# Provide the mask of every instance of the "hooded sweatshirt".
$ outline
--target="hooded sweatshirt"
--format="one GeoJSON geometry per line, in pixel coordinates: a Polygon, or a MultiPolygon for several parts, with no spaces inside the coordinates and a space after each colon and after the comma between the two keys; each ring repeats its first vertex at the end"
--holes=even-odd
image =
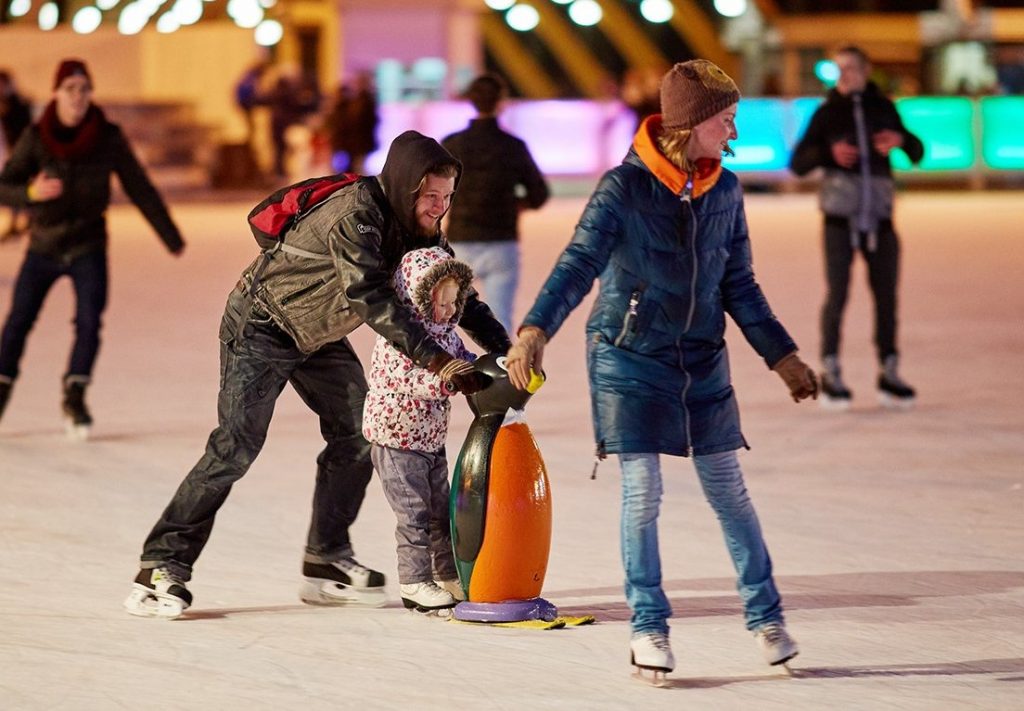
{"type": "MultiPolygon", "coordinates": [[[[368,394],[365,401],[363,419],[363,434],[369,442],[396,449],[437,452],[445,445],[450,412],[449,396],[453,393],[439,377],[416,365],[382,336],[378,336],[371,358],[368,394]]],[[[454,259],[441,247],[431,247],[406,253],[393,277],[393,287],[401,302],[412,318],[424,327],[434,341],[453,357],[472,361],[477,357],[467,350],[455,330],[463,311],[472,280],[472,272],[466,264],[454,259]],[[448,278],[454,278],[458,286],[455,315],[448,321],[440,324],[433,320],[432,291],[439,283],[448,278]]]]}

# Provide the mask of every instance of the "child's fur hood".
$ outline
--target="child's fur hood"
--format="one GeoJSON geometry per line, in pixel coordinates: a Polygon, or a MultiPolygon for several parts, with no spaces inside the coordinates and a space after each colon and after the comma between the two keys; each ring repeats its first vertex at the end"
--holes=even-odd
{"type": "Polygon", "coordinates": [[[439,246],[410,251],[404,257],[394,277],[394,287],[404,304],[413,310],[420,319],[428,326],[440,326],[447,330],[457,324],[461,317],[473,278],[472,270],[467,264],[454,258],[439,246]],[[447,324],[434,324],[432,316],[433,312],[431,295],[435,286],[446,278],[454,279],[458,287],[458,293],[455,314],[447,324]]]}

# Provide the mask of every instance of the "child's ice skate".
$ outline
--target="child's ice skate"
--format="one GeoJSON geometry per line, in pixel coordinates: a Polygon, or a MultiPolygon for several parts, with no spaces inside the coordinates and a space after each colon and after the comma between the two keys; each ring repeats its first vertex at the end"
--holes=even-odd
{"type": "Polygon", "coordinates": [[[459,602],[452,594],[433,581],[427,581],[418,583],[404,584],[400,586],[402,600],[405,608],[421,613],[447,618],[451,616],[451,609],[459,602]]]}
{"type": "Polygon", "coordinates": [[[799,653],[798,645],[787,632],[783,623],[779,622],[771,622],[753,630],[753,634],[760,647],[766,661],[770,666],[782,665],[788,675],[793,673],[787,662],[799,653]]]}
{"type": "Polygon", "coordinates": [[[882,365],[882,369],[878,377],[877,385],[879,402],[884,407],[891,409],[908,410],[913,408],[916,397],[915,390],[902,380],[898,372],[898,356],[894,354],[886,357],[882,365]]]}
{"type": "Polygon", "coordinates": [[[77,441],[84,441],[88,439],[93,421],[91,416],[85,404],[85,390],[88,384],[88,379],[76,376],[68,376],[64,382],[64,395],[62,405],[67,436],[71,439],[77,441]]]}
{"type": "Polygon", "coordinates": [[[674,670],[675,660],[669,642],[668,634],[659,632],[642,632],[633,635],[630,641],[631,657],[631,662],[636,668],[633,674],[634,678],[644,681],[656,687],[663,687],[668,685],[666,674],[674,670]]]}
{"type": "Polygon", "coordinates": [[[183,580],[164,566],[150,569],[142,569],[134,581],[132,592],[123,604],[127,612],[136,616],[175,619],[191,606],[192,596],[183,580]]]}
{"type": "Polygon", "coordinates": [[[316,563],[307,561],[303,563],[303,573],[305,580],[300,588],[300,599],[307,604],[318,605],[346,605],[370,607],[378,607],[386,605],[385,576],[381,573],[361,565],[352,556],[328,563],[316,563]]]}
{"type": "Polygon", "coordinates": [[[438,587],[452,595],[456,602],[461,602],[467,599],[461,583],[457,578],[452,578],[454,579],[434,580],[438,587]]]}

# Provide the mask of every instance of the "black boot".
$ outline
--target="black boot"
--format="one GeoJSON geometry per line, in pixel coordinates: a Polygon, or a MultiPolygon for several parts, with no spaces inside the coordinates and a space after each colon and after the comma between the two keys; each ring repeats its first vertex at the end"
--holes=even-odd
{"type": "Polygon", "coordinates": [[[68,435],[75,439],[86,439],[93,421],[85,403],[85,391],[88,384],[87,380],[72,376],[65,379],[64,384],[64,397],[62,405],[68,435]]]}
{"type": "Polygon", "coordinates": [[[9,400],[13,385],[12,381],[1,376],[0,377],[0,419],[2,419],[3,414],[9,400]]]}

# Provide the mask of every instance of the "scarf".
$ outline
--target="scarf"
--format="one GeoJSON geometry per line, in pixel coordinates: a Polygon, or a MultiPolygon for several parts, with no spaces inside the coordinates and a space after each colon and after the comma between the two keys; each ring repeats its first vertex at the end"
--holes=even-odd
{"type": "Polygon", "coordinates": [[[47,105],[38,123],[41,138],[46,149],[56,158],[67,161],[76,161],[91,154],[95,150],[103,129],[107,122],[103,112],[94,105],[90,105],[82,121],[76,127],[68,127],[61,123],[57,116],[55,102],[51,101],[47,105]]]}

